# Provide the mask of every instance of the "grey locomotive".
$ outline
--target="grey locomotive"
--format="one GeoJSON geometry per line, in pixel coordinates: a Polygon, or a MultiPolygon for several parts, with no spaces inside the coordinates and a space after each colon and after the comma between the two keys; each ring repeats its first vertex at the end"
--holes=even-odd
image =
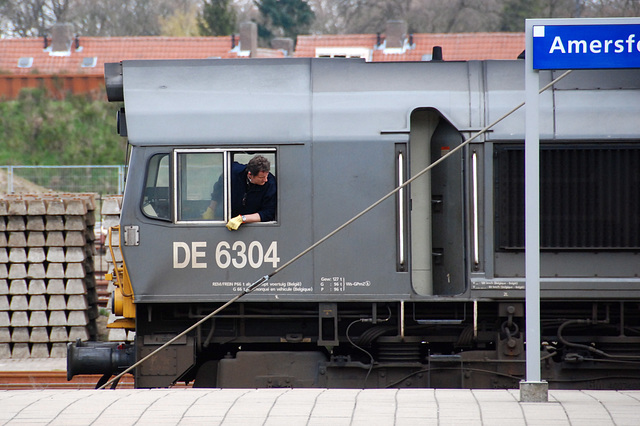
{"type": "MultiPolygon", "coordinates": [[[[203,318],[208,318],[134,370],[136,387],[164,387],[182,381],[201,387],[428,387],[515,388],[525,375],[524,228],[524,112],[520,109],[469,143],[464,141],[524,100],[524,61],[367,63],[359,59],[295,59],[279,60],[220,60],[126,61],[105,67],[109,100],[125,102],[117,126],[132,147],[118,233],[124,263],[116,269],[114,304],[120,326],[137,332],[133,345],[79,343],[70,346],[69,375],[90,372],[110,375],[143,358],[203,318]],[[226,225],[234,216],[234,168],[258,154],[268,159],[277,187],[273,217],[229,230],[226,225]],[[444,160],[405,187],[413,175],[445,156],[444,160]],[[213,316],[207,315],[238,295],[244,296],[213,316]]],[[[637,70],[576,71],[540,95],[541,196],[541,342],[525,342],[540,347],[542,375],[551,388],[640,388],[640,350],[640,81],[637,70]]],[[[543,70],[540,81],[547,83],[561,73],[543,70]]]]}

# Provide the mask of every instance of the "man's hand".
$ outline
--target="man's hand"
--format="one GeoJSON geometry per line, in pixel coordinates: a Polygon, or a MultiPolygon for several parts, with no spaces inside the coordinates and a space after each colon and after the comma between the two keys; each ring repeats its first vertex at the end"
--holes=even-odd
{"type": "Polygon", "coordinates": [[[231,219],[230,219],[226,226],[229,230],[237,230],[243,222],[242,217],[242,215],[239,215],[235,217],[231,219]]]}
{"type": "Polygon", "coordinates": [[[214,213],[211,207],[208,207],[204,213],[202,215],[202,219],[207,220],[212,220],[214,217],[214,213]]]}

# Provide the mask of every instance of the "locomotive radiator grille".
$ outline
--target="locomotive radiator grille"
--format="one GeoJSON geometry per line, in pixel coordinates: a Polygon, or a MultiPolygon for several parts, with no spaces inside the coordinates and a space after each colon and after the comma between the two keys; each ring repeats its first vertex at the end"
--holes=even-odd
{"type": "MultiPolygon", "coordinates": [[[[640,172],[640,147],[620,145],[616,146],[591,144],[586,146],[565,145],[541,146],[540,159],[540,204],[541,248],[551,250],[640,250],[640,172]]],[[[496,218],[496,246],[498,250],[524,250],[524,146],[507,145],[496,148],[495,168],[496,218]]]]}

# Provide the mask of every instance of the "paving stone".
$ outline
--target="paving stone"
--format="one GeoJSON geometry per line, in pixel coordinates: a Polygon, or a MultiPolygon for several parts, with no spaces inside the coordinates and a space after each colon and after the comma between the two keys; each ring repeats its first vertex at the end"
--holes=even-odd
{"type": "Polygon", "coordinates": [[[28,268],[27,275],[28,278],[33,279],[43,279],[46,277],[44,264],[42,263],[31,263],[28,268]]]}
{"type": "Polygon", "coordinates": [[[6,279],[0,279],[0,295],[5,295],[9,294],[9,287],[8,283],[6,279]]]}
{"type": "Polygon", "coordinates": [[[15,247],[10,249],[9,260],[9,262],[14,263],[26,263],[27,261],[27,252],[25,248],[23,247],[15,247]]]}
{"type": "Polygon", "coordinates": [[[47,210],[46,214],[49,215],[64,215],[65,211],[65,208],[63,200],[58,198],[54,198],[47,200],[46,204],[47,206],[47,210]]]}
{"type": "Polygon", "coordinates": [[[77,311],[69,311],[67,322],[67,326],[86,326],[89,324],[89,320],[88,315],[86,311],[79,310],[77,311]]]}
{"type": "Polygon", "coordinates": [[[69,335],[67,331],[67,327],[57,327],[53,326],[55,327],[51,327],[51,329],[49,337],[50,342],[68,342],[69,340],[69,335]]]}
{"type": "Polygon", "coordinates": [[[21,263],[11,263],[10,266],[9,271],[8,278],[12,280],[19,279],[23,279],[27,277],[27,273],[25,264],[21,263]]]}
{"type": "Polygon", "coordinates": [[[31,349],[31,358],[35,358],[39,359],[44,358],[49,358],[49,351],[48,344],[46,343],[33,343],[31,349]]]}
{"type": "Polygon", "coordinates": [[[26,229],[26,225],[25,220],[23,216],[9,216],[6,225],[6,230],[9,231],[25,231],[26,229]]]}
{"type": "Polygon", "coordinates": [[[85,237],[85,231],[68,231],[65,236],[64,245],[67,246],[72,246],[81,247],[86,245],[87,241],[85,237]]]}
{"type": "Polygon", "coordinates": [[[48,282],[47,290],[47,294],[53,295],[54,294],[65,294],[66,290],[65,287],[65,283],[63,279],[50,279],[48,282]]]}
{"type": "Polygon", "coordinates": [[[49,312],[49,316],[48,325],[51,326],[66,326],[67,324],[67,315],[65,311],[63,310],[57,310],[55,311],[51,311],[49,312]]]}
{"type": "Polygon", "coordinates": [[[28,233],[27,246],[30,247],[40,247],[44,246],[46,242],[45,237],[45,233],[41,231],[31,231],[28,233]]]}
{"type": "Polygon", "coordinates": [[[46,278],[52,279],[53,278],[57,278],[59,279],[64,278],[65,274],[64,273],[64,264],[62,263],[49,263],[47,267],[46,276],[46,278]]]}
{"type": "Polygon", "coordinates": [[[6,221],[5,216],[0,216],[0,231],[6,231],[6,221]]]}
{"type": "Polygon", "coordinates": [[[31,330],[29,342],[32,343],[48,343],[49,341],[49,335],[47,329],[47,327],[32,327],[31,330]]]}
{"type": "Polygon", "coordinates": [[[88,259],[85,253],[85,247],[66,247],[65,260],[67,262],[82,262],[88,259]]]}
{"type": "Polygon", "coordinates": [[[29,310],[34,311],[46,310],[47,308],[47,302],[44,295],[34,295],[29,297],[29,310]]]}
{"type": "Polygon", "coordinates": [[[65,244],[65,239],[64,234],[60,231],[48,231],[46,236],[46,240],[44,245],[49,247],[56,246],[63,247],[65,244]]]}
{"type": "Polygon", "coordinates": [[[68,263],[66,267],[65,273],[65,277],[69,279],[72,278],[82,278],[86,275],[83,264],[81,263],[68,263]]]}
{"type": "Polygon", "coordinates": [[[102,215],[119,215],[121,212],[121,197],[104,197],[101,211],[102,215]]]}
{"type": "Polygon", "coordinates": [[[114,258],[116,263],[121,263],[123,259],[119,247],[114,247],[113,253],[113,257],[111,253],[111,252],[108,248],[106,254],[106,259],[108,263],[114,263],[114,258]]]}
{"type": "Polygon", "coordinates": [[[6,311],[10,310],[9,307],[9,299],[7,295],[0,295],[0,311],[6,311]]]}
{"type": "Polygon", "coordinates": [[[108,215],[104,216],[102,221],[103,225],[107,230],[111,227],[118,226],[120,223],[120,216],[118,215],[108,215]]]}
{"type": "Polygon", "coordinates": [[[66,358],[67,354],[67,344],[65,343],[52,343],[51,348],[50,354],[50,358],[66,358]]]}
{"type": "Polygon", "coordinates": [[[28,290],[28,294],[31,295],[45,294],[46,292],[46,284],[44,280],[42,279],[33,279],[29,281],[28,290]]]}
{"type": "Polygon", "coordinates": [[[65,202],[66,209],[65,212],[66,215],[74,215],[79,216],[86,215],[88,211],[86,201],[82,199],[66,199],[65,202]]]}
{"type": "Polygon", "coordinates": [[[26,311],[13,311],[11,314],[11,327],[27,327],[29,324],[28,315],[26,311]]]}
{"type": "Polygon", "coordinates": [[[11,334],[11,339],[13,343],[17,343],[28,342],[30,337],[29,328],[25,327],[14,327],[11,334]]]}
{"type": "Polygon", "coordinates": [[[86,230],[86,225],[85,220],[83,216],[65,216],[65,230],[69,230],[82,231],[86,230]]]}
{"type": "Polygon", "coordinates": [[[45,225],[43,216],[28,216],[27,219],[26,229],[32,231],[44,231],[45,229],[45,225]]]}
{"type": "Polygon", "coordinates": [[[28,306],[28,299],[26,295],[15,295],[11,297],[10,310],[15,311],[20,311],[27,310],[28,306]]]}
{"type": "Polygon", "coordinates": [[[5,311],[0,311],[0,327],[6,327],[10,326],[9,312],[5,311]]]}
{"type": "Polygon", "coordinates": [[[27,214],[27,206],[25,201],[20,199],[14,199],[16,200],[11,200],[10,199],[7,213],[10,217],[12,215],[23,216],[27,214]]]}
{"type": "Polygon", "coordinates": [[[12,350],[12,353],[11,358],[16,359],[26,359],[30,357],[30,351],[29,344],[27,343],[14,343],[12,350]]]}
{"type": "Polygon", "coordinates": [[[46,260],[49,262],[64,263],[65,261],[65,251],[64,247],[58,246],[54,247],[48,247],[46,260]]]}
{"type": "Polygon", "coordinates": [[[66,310],[66,301],[64,296],[62,295],[50,295],[49,298],[48,306],[48,310],[52,311],[57,310],[66,310]]]}
{"type": "Polygon", "coordinates": [[[66,305],[66,309],[70,311],[73,310],[84,310],[88,309],[88,304],[85,295],[69,295],[66,305]]]}
{"type": "Polygon", "coordinates": [[[113,328],[115,329],[109,329],[108,332],[108,340],[112,342],[119,342],[127,340],[127,331],[124,329],[117,329],[113,328]]]}
{"type": "Polygon", "coordinates": [[[12,295],[24,295],[28,294],[27,286],[27,282],[23,279],[17,279],[19,280],[14,280],[10,281],[10,287],[9,294],[12,295]]]}
{"type": "Polygon", "coordinates": [[[6,243],[6,246],[11,247],[26,247],[27,245],[27,241],[26,239],[25,232],[8,232],[9,236],[8,239],[8,243],[6,243]]]}
{"type": "Polygon", "coordinates": [[[8,214],[8,200],[4,199],[0,199],[0,216],[7,216],[8,214]]]}
{"type": "Polygon", "coordinates": [[[7,327],[0,327],[0,343],[10,343],[11,341],[10,329],[7,327]]]}
{"type": "Polygon", "coordinates": [[[83,294],[87,293],[87,289],[84,280],[80,279],[68,279],[66,284],[65,293],[68,295],[83,294]]]}
{"type": "Polygon", "coordinates": [[[27,215],[33,216],[40,215],[45,215],[47,210],[45,200],[40,199],[27,200],[27,215]]]}
{"type": "MultiPolygon", "coordinates": [[[[7,248],[5,247],[1,247],[0,250],[0,263],[9,263],[9,257],[7,253],[7,248]]],[[[5,234],[1,232],[0,232],[0,233],[5,234]]]]}
{"type": "Polygon", "coordinates": [[[43,247],[32,247],[28,249],[28,252],[27,261],[31,263],[40,263],[45,261],[46,259],[45,252],[43,247]]]}
{"type": "Polygon", "coordinates": [[[45,310],[41,310],[43,311],[32,311],[29,316],[29,324],[27,324],[31,327],[45,327],[49,325],[48,323],[47,314],[45,310]]]}
{"type": "Polygon", "coordinates": [[[0,359],[10,359],[11,357],[11,348],[9,343],[0,343],[0,359]]]}
{"type": "Polygon", "coordinates": [[[63,216],[57,215],[53,215],[51,216],[45,216],[45,224],[46,222],[45,229],[47,231],[63,231],[64,229],[64,220],[63,216]]]}
{"type": "Polygon", "coordinates": [[[86,327],[71,327],[69,333],[69,341],[73,342],[79,339],[82,341],[86,341],[90,339],[90,337],[88,331],[86,327]]]}
{"type": "Polygon", "coordinates": [[[7,247],[8,245],[6,234],[5,232],[0,232],[0,247],[7,247]]]}

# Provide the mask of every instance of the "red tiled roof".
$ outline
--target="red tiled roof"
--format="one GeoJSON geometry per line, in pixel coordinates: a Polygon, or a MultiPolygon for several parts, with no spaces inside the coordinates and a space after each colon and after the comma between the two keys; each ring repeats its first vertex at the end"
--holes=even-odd
{"type": "MultiPolygon", "coordinates": [[[[231,49],[231,36],[222,37],[116,37],[112,38],[94,37],[79,37],[79,50],[73,42],[68,56],[51,55],[49,50],[44,50],[44,42],[42,38],[14,39],[0,39],[0,72],[7,72],[17,74],[28,74],[32,73],[49,74],[103,74],[103,63],[108,62],[118,62],[122,60],[143,59],[197,59],[214,57],[219,58],[237,58],[239,54],[231,49]],[[29,68],[18,68],[18,62],[20,57],[33,57],[33,65],[29,68]],[[97,57],[95,67],[82,67],[83,58],[97,57]]],[[[258,49],[258,57],[283,57],[283,52],[270,49],[258,49]]]]}
{"type": "MultiPolygon", "coordinates": [[[[231,50],[231,36],[219,37],[79,37],[79,50],[72,44],[70,52],[65,56],[50,55],[50,47],[45,51],[43,39],[39,38],[19,39],[0,39],[0,73],[23,74],[74,74],[103,75],[103,63],[135,59],[194,59],[215,57],[220,58],[238,58],[237,50],[231,50]],[[23,57],[33,57],[33,65],[28,68],[18,68],[18,60],[23,57]],[[97,58],[95,67],[82,67],[83,58],[97,58]]],[[[373,34],[345,35],[311,35],[298,37],[294,57],[315,57],[317,47],[342,48],[365,48],[371,50],[371,61],[421,61],[424,55],[431,55],[433,46],[442,46],[444,60],[515,59],[524,49],[524,33],[460,33],[458,34],[413,34],[413,47],[402,52],[392,53],[376,47],[377,36],[373,34]]],[[[258,57],[284,57],[282,51],[271,49],[258,49],[258,57]]]]}
{"type": "Polygon", "coordinates": [[[381,48],[376,48],[377,36],[372,34],[366,35],[332,35],[298,36],[295,57],[316,57],[316,47],[332,47],[336,48],[355,47],[367,48],[372,50],[372,61],[376,62],[387,61],[421,61],[424,55],[431,55],[433,46],[442,46],[443,59],[448,61],[467,60],[495,60],[516,59],[525,48],[525,42],[524,33],[449,33],[445,34],[413,34],[413,47],[401,53],[387,53],[381,48]]]}

